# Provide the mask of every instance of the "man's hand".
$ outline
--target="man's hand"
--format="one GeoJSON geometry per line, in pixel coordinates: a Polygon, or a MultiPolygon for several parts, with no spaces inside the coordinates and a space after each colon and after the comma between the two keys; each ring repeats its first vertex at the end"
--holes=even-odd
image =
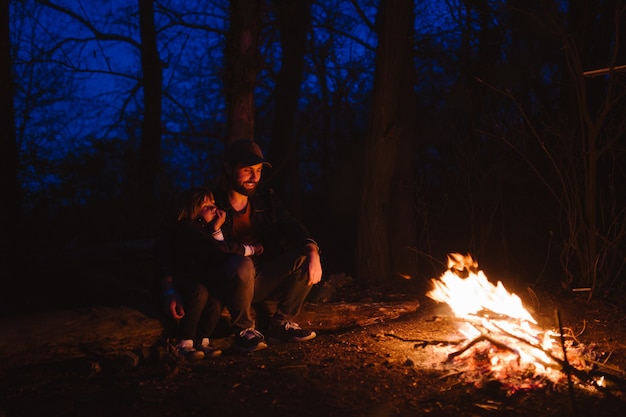
{"type": "Polygon", "coordinates": [[[252,245],[254,251],[254,255],[262,255],[264,251],[264,247],[261,243],[257,243],[252,245]]]}
{"type": "Polygon", "coordinates": [[[321,264],[320,257],[317,246],[313,245],[307,245],[308,251],[307,256],[307,260],[305,261],[305,265],[308,265],[308,276],[309,278],[307,284],[311,286],[316,284],[320,282],[322,277],[322,268],[321,264]]]}

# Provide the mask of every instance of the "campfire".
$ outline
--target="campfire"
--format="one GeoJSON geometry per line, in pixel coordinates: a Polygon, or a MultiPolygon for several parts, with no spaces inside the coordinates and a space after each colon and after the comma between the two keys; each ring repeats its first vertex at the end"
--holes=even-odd
{"type": "Polygon", "coordinates": [[[480,387],[489,382],[497,382],[510,393],[547,387],[555,387],[565,382],[571,387],[574,382],[587,386],[603,387],[603,376],[591,376],[590,371],[596,362],[597,356],[592,347],[582,346],[571,331],[562,327],[557,311],[558,330],[541,328],[516,294],[508,292],[502,283],[492,284],[470,256],[453,253],[448,256],[448,268],[440,278],[432,280],[433,289],[426,294],[435,301],[448,304],[453,313],[461,339],[447,344],[441,349],[448,349],[447,362],[461,370],[462,378],[480,387]]]}

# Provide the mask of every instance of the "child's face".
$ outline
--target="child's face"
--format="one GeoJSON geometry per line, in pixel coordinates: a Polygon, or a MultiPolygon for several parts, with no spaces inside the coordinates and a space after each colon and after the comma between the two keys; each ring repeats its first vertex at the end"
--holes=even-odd
{"type": "Polygon", "coordinates": [[[208,224],[216,217],[217,208],[214,200],[212,197],[206,196],[203,201],[202,205],[200,209],[200,214],[208,224]]]}

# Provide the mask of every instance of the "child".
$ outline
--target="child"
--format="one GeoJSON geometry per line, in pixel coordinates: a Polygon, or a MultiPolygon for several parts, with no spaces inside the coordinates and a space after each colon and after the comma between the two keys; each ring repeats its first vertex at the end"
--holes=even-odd
{"type": "Polygon", "coordinates": [[[221,355],[221,351],[210,346],[210,336],[217,326],[224,304],[224,299],[227,289],[211,278],[210,273],[214,266],[231,253],[246,256],[263,253],[263,245],[250,245],[225,241],[220,229],[225,220],[225,212],[216,207],[213,195],[209,189],[204,187],[193,187],[183,192],[177,215],[177,220],[172,230],[160,240],[157,250],[158,267],[161,278],[161,288],[167,315],[178,321],[178,352],[187,359],[196,360],[206,357],[213,358],[221,355]]]}

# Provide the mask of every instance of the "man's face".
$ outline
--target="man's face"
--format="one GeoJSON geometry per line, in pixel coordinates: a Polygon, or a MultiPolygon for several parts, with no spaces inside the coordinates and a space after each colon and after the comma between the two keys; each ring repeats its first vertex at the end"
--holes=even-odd
{"type": "Polygon", "coordinates": [[[233,169],[232,176],[232,186],[233,190],[241,194],[248,196],[253,196],[261,178],[263,163],[250,166],[245,166],[241,164],[237,164],[233,169]]]}

